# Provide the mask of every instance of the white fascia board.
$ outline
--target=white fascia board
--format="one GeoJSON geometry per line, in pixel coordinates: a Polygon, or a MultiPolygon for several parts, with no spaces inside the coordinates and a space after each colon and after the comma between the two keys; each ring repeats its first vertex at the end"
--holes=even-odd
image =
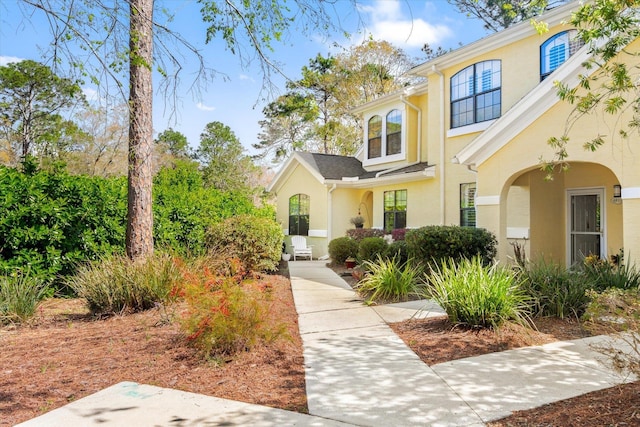
{"type": "Polygon", "coordinates": [[[388,176],[384,176],[377,178],[360,179],[351,181],[335,180],[326,180],[326,184],[329,185],[335,184],[337,188],[366,188],[384,185],[418,181],[427,179],[431,179],[435,177],[435,169],[431,166],[421,171],[414,172],[406,174],[388,176]]]}
{"type": "Polygon", "coordinates": [[[362,114],[363,112],[377,109],[384,105],[400,101],[403,96],[410,96],[428,92],[428,83],[424,82],[416,85],[410,86],[383,96],[354,108],[350,110],[350,113],[355,114],[362,114]]]}
{"type": "Polygon", "coordinates": [[[455,156],[461,164],[479,166],[508,143],[554,105],[559,102],[554,82],[559,81],[573,88],[579,81],[579,75],[589,71],[582,65],[589,57],[589,46],[585,45],[545,80],[540,83],[481,134],[459,152],[455,156]]]}
{"type": "Polygon", "coordinates": [[[285,177],[291,174],[295,169],[296,163],[302,166],[309,171],[309,173],[317,179],[321,184],[325,184],[325,179],[316,169],[312,167],[296,152],[294,152],[279,171],[266,189],[267,192],[272,192],[274,188],[278,188],[285,177]]]}
{"type": "MultiPolygon", "coordinates": [[[[537,31],[529,20],[518,23],[511,27],[488,36],[446,54],[424,63],[410,70],[408,74],[422,76],[427,76],[433,73],[433,68],[441,70],[477,57],[485,53],[513,43],[518,40],[537,34],[537,31]]],[[[580,7],[582,2],[578,1],[574,1],[565,5],[554,8],[535,18],[545,22],[551,27],[559,24],[570,17],[572,11],[580,7]]]]}
{"type": "Polygon", "coordinates": [[[289,157],[281,167],[276,174],[270,183],[266,188],[266,192],[272,192],[275,188],[279,187],[280,182],[287,173],[295,159],[295,153],[289,157]]]}

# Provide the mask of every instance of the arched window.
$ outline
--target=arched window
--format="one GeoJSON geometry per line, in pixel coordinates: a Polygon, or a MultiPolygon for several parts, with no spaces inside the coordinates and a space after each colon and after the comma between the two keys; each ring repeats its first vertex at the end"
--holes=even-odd
{"type": "Polygon", "coordinates": [[[540,51],[541,65],[541,80],[543,80],[551,73],[561,65],[584,44],[582,40],[578,38],[576,30],[569,30],[557,34],[551,37],[541,45],[540,51]]]}
{"type": "Polygon", "coordinates": [[[309,214],[310,200],[308,195],[304,194],[296,194],[289,198],[289,235],[308,235],[309,227],[309,214]]]}
{"type": "Polygon", "coordinates": [[[382,120],[380,116],[377,115],[370,118],[368,122],[368,159],[381,157],[382,153],[382,120]]]}
{"type": "Polygon", "coordinates": [[[387,114],[386,119],[386,155],[401,154],[402,146],[402,120],[401,111],[395,109],[387,114]]]}
{"type": "Polygon", "coordinates": [[[451,127],[454,128],[493,119],[499,117],[501,113],[501,62],[497,59],[474,64],[460,71],[451,78],[451,127]]]}

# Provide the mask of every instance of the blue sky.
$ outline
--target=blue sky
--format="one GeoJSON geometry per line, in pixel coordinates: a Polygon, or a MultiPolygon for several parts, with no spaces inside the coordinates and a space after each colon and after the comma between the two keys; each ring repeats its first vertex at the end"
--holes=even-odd
{"type": "MultiPolygon", "coordinates": [[[[256,62],[243,69],[237,57],[226,50],[222,41],[205,44],[205,25],[201,20],[198,4],[194,1],[170,0],[156,0],[175,17],[169,26],[202,51],[209,65],[227,77],[217,77],[199,94],[189,92],[192,70],[195,61],[186,59],[183,84],[178,91],[177,114],[172,118],[165,107],[164,95],[157,93],[154,102],[154,129],[156,133],[171,127],[186,135],[191,146],[197,147],[200,133],[208,122],[219,121],[230,127],[250,153],[260,131],[258,121],[262,119],[262,109],[267,102],[285,91],[285,78],[277,75],[274,80],[276,90],[270,93],[262,91],[262,79],[256,62]]],[[[342,27],[351,33],[351,39],[347,40],[340,33],[328,38],[315,34],[304,35],[296,34],[275,45],[272,58],[280,64],[287,77],[294,80],[299,78],[301,68],[319,53],[326,55],[335,50],[334,43],[345,47],[357,43],[370,36],[377,40],[387,40],[413,56],[425,58],[420,49],[427,42],[433,47],[454,48],[474,41],[486,35],[480,21],[471,19],[458,12],[444,0],[419,1],[415,0],[394,0],[358,1],[357,11],[350,1],[337,0],[335,5],[342,27]]],[[[0,7],[0,65],[20,59],[42,60],[41,52],[46,48],[50,40],[48,25],[40,14],[34,14],[26,21],[17,5],[19,0],[2,0],[0,7]]],[[[88,85],[84,91],[90,96],[95,90],[88,85]]]]}

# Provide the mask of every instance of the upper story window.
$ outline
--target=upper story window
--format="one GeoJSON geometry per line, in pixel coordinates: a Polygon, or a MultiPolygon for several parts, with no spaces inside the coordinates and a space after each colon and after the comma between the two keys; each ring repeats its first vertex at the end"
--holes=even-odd
{"type": "Polygon", "coordinates": [[[382,153],[382,143],[381,145],[382,137],[382,118],[377,115],[369,119],[368,126],[368,159],[381,157],[382,153]]]}
{"type": "Polygon", "coordinates": [[[401,139],[402,127],[402,117],[400,111],[395,109],[387,114],[386,119],[386,155],[400,154],[402,148],[401,144],[402,138],[401,139]]]}
{"type": "Polygon", "coordinates": [[[402,133],[403,121],[402,111],[398,109],[393,109],[384,115],[375,115],[370,118],[367,123],[367,160],[380,159],[384,157],[399,155],[403,154],[403,137],[402,133]]]}
{"type": "Polygon", "coordinates": [[[543,80],[563,63],[581,47],[585,44],[581,39],[577,37],[577,30],[570,30],[559,33],[551,37],[541,45],[540,51],[541,63],[541,80],[543,80]]]}
{"type": "Polygon", "coordinates": [[[498,118],[501,113],[501,62],[497,59],[474,64],[460,71],[451,78],[451,128],[454,128],[498,118]]]}
{"type": "Polygon", "coordinates": [[[310,200],[308,195],[304,194],[296,194],[289,198],[289,235],[308,235],[309,227],[309,222],[310,200]]]}

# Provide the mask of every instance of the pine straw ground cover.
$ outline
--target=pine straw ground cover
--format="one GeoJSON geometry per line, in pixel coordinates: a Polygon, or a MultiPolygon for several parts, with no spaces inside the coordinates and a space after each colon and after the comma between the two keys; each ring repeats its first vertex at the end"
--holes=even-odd
{"type": "MultiPolygon", "coordinates": [[[[21,422],[93,393],[121,381],[132,381],[302,412],[307,412],[304,377],[304,364],[296,314],[289,281],[286,277],[275,275],[262,277],[273,286],[273,322],[286,322],[291,339],[261,346],[222,364],[204,361],[179,332],[177,323],[166,322],[168,313],[158,310],[131,315],[97,319],[91,318],[79,300],[52,300],[44,304],[32,325],[21,327],[5,327],[0,329],[0,425],[5,426],[21,422]]],[[[499,335],[489,332],[480,333],[454,328],[441,318],[425,321],[409,321],[393,325],[394,330],[429,364],[525,345],[579,337],[585,335],[579,325],[564,321],[549,321],[539,324],[540,334],[513,329],[499,335]]],[[[515,414],[492,425],[499,426],[565,426],[640,425],[640,381],[515,414]]]]}

